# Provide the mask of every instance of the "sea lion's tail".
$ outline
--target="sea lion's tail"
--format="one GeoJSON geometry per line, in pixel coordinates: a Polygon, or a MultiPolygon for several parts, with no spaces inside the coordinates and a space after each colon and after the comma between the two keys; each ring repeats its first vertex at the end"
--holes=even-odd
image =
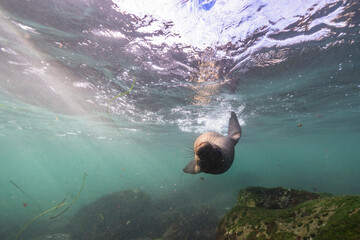
{"type": "Polygon", "coordinates": [[[240,138],[242,134],[242,131],[237,117],[235,113],[232,110],[231,115],[231,117],[229,121],[228,136],[229,137],[235,141],[237,143],[240,138]]]}

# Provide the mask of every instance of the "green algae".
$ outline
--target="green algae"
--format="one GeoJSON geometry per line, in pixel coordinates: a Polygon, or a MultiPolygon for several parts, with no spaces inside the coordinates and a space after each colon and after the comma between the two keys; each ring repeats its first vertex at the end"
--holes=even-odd
{"type": "Polygon", "coordinates": [[[323,195],[295,189],[278,187],[276,188],[250,187],[240,190],[238,197],[238,205],[242,205],[250,207],[258,207],[270,209],[279,209],[288,208],[309,200],[316,199],[323,197],[323,195]]]}
{"type": "MultiPolygon", "coordinates": [[[[249,194],[249,191],[241,191],[239,195],[240,204],[236,206],[228,213],[224,217],[220,222],[218,226],[217,237],[218,240],[263,239],[269,239],[273,240],[282,239],[312,239],[316,240],[349,239],[360,239],[360,196],[351,196],[329,197],[329,195],[322,195],[317,199],[309,200],[292,207],[283,209],[269,209],[257,207],[250,207],[246,205],[249,201],[256,204],[259,199],[258,188],[255,192],[249,194]],[[254,198],[252,202],[249,197],[252,195],[254,198]],[[246,195],[241,196],[244,192],[246,195]]],[[[307,191],[300,194],[308,195],[307,191]]]]}
{"type": "Polygon", "coordinates": [[[318,234],[316,239],[330,239],[328,240],[337,239],[360,239],[360,196],[345,196],[343,197],[337,197],[334,201],[339,207],[335,213],[331,216],[324,227],[319,230],[318,234]]]}

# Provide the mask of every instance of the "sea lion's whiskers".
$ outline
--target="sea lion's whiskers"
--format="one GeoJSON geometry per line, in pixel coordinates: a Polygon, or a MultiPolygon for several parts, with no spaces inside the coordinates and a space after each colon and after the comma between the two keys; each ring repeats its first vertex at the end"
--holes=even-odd
{"type": "Polygon", "coordinates": [[[194,151],[194,150],[192,146],[188,146],[185,148],[188,152],[189,150],[193,155],[194,151]]]}
{"type": "Polygon", "coordinates": [[[186,147],[184,150],[184,154],[186,157],[190,157],[193,158],[194,156],[194,149],[190,148],[191,147],[186,147]]]}
{"type": "Polygon", "coordinates": [[[194,159],[194,154],[190,154],[192,155],[186,155],[184,158],[188,160],[189,159],[194,159]]]}

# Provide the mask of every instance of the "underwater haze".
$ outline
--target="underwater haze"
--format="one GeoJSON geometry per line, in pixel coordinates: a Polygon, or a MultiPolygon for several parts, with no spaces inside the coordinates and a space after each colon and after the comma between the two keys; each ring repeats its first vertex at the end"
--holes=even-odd
{"type": "MultiPolygon", "coordinates": [[[[12,222],[20,228],[40,213],[56,206],[64,200],[71,206],[60,218],[69,218],[81,208],[110,193],[131,189],[143,191],[153,199],[175,193],[179,202],[191,199],[189,203],[212,207],[220,217],[235,204],[238,191],[247,186],[298,188],[314,192],[325,192],[333,194],[360,194],[360,3],[356,0],[304,0],[300,1],[278,0],[181,0],[176,1],[92,0],[0,0],[0,223],[12,222]],[[230,169],[222,175],[198,174],[194,175],[183,173],[183,169],[194,156],[193,143],[202,132],[215,131],[226,135],[231,111],[235,112],[242,128],[242,136],[235,148],[235,159],[230,169]]],[[[33,231],[30,224],[19,239],[25,239],[26,231],[33,231]]]]}

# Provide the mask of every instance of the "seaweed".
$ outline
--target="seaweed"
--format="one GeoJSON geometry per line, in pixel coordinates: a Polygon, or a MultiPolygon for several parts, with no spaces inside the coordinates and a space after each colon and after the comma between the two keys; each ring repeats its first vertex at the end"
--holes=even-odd
{"type": "Polygon", "coordinates": [[[0,104],[0,107],[10,108],[14,108],[11,106],[0,104]]]}
{"type": "Polygon", "coordinates": [[[9,180],[10,183],[14,185],[17,189],[27,197],[33,201],[39,209],[41,213],[42,212],[43,212],[42,208],[40,206],[34,198],[33,198],[25,192],[15,183],[11,180],[9,180]]]}
{"type": "MultiPolygon", "coordinates": [[[[55,218],[60,216],[64,213],[75,203],[83,189],[85,183],[85,179],[86,179],[87,174],[85,171],[84,175],[82,185],[77,195],[73,200],[70,205],[66,208],[60,213],[55,216],[52,216],[56,213],[55,212],[57,209],[55,209],[55,210],[53,214],[50,218],[51,219],[55,219],[55,218]]],[[[65,202],[66,198],[60,203],[61,204],[63,202],[65,202]]]]}
{"type": "MultiPolygon", "coordinates": [[[[68,204],[65,202],[66,198],[57,205],[47,210],[43,211],[38,215],[33,218],[25,224],[15,237],[14,240],[17,240],[20,236],[27,228],[30,224],[32,224],[35,220],[49,212],[53,211],[55,212],[51,215],[50,219],[54,219],[60,216],[64,213],[75,203],[83,189],[85,183],[85,179],[86,179],[87,174],[85,171],[81,187],[78,193],[69,206],[66,207],[63,211],[56,215],[55,214],[58,209],[68,204]]],[[[35,200],[18,187],[15,183],[10,180],[10,182],[24,194],[28,197],[35,201],[35,200]]]]}
{"type": "Polygon", "coordinates": [[[56,209],[61,207],[67,204],[66,202],[51,208],[45,211],[44,211],[38,215],[36,216],[24,225],[23,227],[18,233],[14,239],[15,240],[17,240],[19,237],[24,231],[27,227],[37,219],[43,215],[53,210],[57,210],[56,209]]]}
{"type": "Polygon", "coordinates": [[[134,80],[130,89],[127,91],[118,95],[117,95],[110,100],[107,105],[106,111],[108,116],[110,120],[114,122],[109,113],[109,106],[111,102],[112,102],[119,97],[120,97],[130,92],[134,86],[136,78],[135,80],[135,71],[134,73],[134,80]]]}
{"type": "MultiPolygon", "coordinates": [[[[50,218],[51,220],[54,219],[59,216],[63,214],[69,207],[69,205],[66,209],[59,214],[55,215],[57,209],[54,210],[53,213],[50,218]]],[[[66,201],[66,197],[58,204],[60,205],[66,201]]]]}

